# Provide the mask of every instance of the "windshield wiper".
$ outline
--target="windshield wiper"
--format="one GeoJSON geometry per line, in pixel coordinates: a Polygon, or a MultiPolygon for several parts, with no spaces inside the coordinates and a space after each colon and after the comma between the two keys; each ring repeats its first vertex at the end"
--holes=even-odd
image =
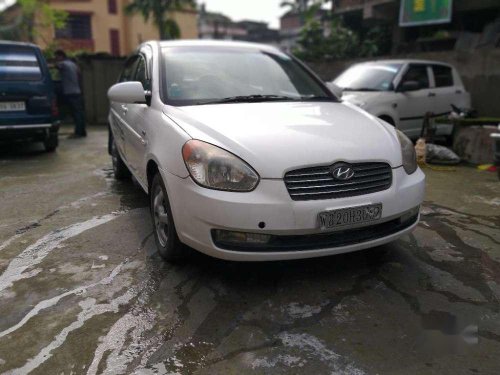
{"type": "Polygon", "coordinates": [[[366,91],[377,92],[382,90],[371,88],[365,88],[361,87],[363,88],[344,88],[343,91],[366,91]]]}
{"type": "Polygon", "coordinates": [[[219,99],[215,100],[207,101],[201,101],[197,104],[213,104],[234,103],[262,102],[271,101],[292,101],[299,100],[299,98],[295,98],[287,96],[275,95],[247,95],[245,96],[236,96],[219,99]]]}
{"type": "Polygon", "coordinates": [[[280,101],[331,101],[335,100],[326,96],[308,96],[294,97],[279,95],[256,95],[238,96],[224,98],[216,100],[205,101],[201,101],[196,104],[200,104],[198,105],[209,104],[238,103],[253,103],[257,102],[280,101]]]}

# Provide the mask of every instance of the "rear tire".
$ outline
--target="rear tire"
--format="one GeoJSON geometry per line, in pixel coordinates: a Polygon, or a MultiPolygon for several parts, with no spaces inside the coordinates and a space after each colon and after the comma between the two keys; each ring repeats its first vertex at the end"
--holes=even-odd
{"type": "Polygon", "coordinates": [[[131,174],[128,168],[123,161],[120,155],[115,142],[113,138],[111,141],[111,155],[115,179],[120,180],[130,178],[131,174]]]}
{"type": "Polygon", "coordinates": [[[160,174],[157,172],[153,179],[150,190],[150,207],[154,229],[154,234],[155,240],[159,254],[165,261],[170,262],[178,261],[185,257],[185,247],[180,241],[176,231],[175,224],[173,218],[170,204],[164,184],[160,174]]]}
{"type": "Polygon", "coordinates": [[[46,152],[54,152],[57,148],[59,143],[58,140],[58,133],[50,133],[48,137],[43,143],[44,143],[44,147],[46,152]]]}

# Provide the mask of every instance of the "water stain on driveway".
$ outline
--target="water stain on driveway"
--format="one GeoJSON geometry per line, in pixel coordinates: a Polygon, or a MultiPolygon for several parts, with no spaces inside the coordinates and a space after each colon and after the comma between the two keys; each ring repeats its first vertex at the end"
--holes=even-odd
{"type": "MultiPolygon", "coordinates": [[[[147,198],[134,183],[113,181],[106,151],[106,132],[95,130],[82,143],[63,144],[56,158],[34,153],[27,156],[1,154],[0,172],[9,177],[0,179],[1,216],[0,221],[0,373],[10,374],[103,374],[253,374],[328,373],[351,374],[454,374],[471,373],[494,374],[500,373],[500,216],[486,206],[480,211],[467,198],[469,186],[460,189],[462,172],[448,175],[456,189],[454,202],[442,191],[450,183],[429,170],[429,193],[418,229],[411,235],[381,248],[320,259],[265,263],[231,263],[193,254],[183,264],[163,264],[155,250],[147,198]],[[40,197],[31,207],[24,204],[28,195],[40,197]],[[44,175],[44,186],[39,185],[40,175],[44,175]]],[[[489,175],[477,175],[476,195],[484,197],[480,204],[487,205],[500,190],[488,180],[489,175]]]]}

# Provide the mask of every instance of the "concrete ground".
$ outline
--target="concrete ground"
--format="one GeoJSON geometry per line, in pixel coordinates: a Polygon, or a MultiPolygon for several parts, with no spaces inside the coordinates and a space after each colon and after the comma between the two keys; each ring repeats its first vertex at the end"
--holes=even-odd
{"type": "Polygon", "coordinates": [[[146,195],[132,182],[115,182],[106,150],[107,134],[103,128],[94,128],[86,140],[64,140],[56,154],[46,154],[30,146],[0,147],[0,373],[71,374],[248,374],[500,374],[500,185],[495,174],[460,166],[453,172],[426,169],[428,189],[421,222],[414,234],[382,248],[315,260],[250,264],[230,263],[195,254],[184,264],[167,265],[156,254],[146,195]]]}

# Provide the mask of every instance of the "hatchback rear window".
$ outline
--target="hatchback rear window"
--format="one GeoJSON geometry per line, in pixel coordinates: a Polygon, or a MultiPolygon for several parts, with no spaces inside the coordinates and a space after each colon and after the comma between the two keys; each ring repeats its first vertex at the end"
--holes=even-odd
{"type": "Polygon", "coordinates": [[[0,45],[0,81],[37,81],[42,79],[42,73],[39,61],[36,53],[33,48],[20,46],[5,46],[0,45]]]}

